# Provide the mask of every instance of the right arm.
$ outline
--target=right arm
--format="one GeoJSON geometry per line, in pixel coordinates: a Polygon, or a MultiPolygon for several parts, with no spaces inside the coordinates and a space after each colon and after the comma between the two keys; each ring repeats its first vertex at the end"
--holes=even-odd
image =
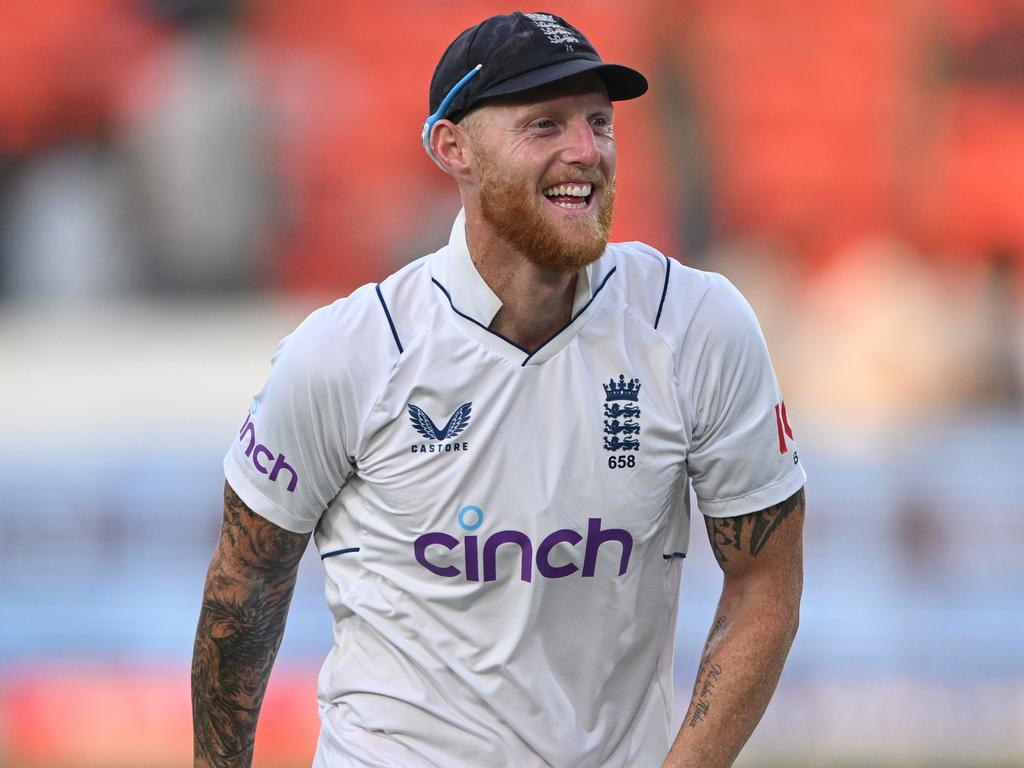
{"type": "Polygon", "coordinates": [[[194,765],[198,768],[247,768],[251,763],[257,721],[270,673],[282,638],[300,560],[311,535],[288,532],[251,511],[227,483],[224,489],[224,516],[219,540],[208,571],[195,641],[192,664],[192,699],[194,742],[194,765]]]}

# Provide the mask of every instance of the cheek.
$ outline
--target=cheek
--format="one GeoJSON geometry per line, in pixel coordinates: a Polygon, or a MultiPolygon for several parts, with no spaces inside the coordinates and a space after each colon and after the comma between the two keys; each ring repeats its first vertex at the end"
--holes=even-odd
{"type": "Polygon", "coordinates": [[[602,164],[605,170],[606,175],[608,179],[613,179],[615,175],[617,164],[617,155],[615,146],[613,142],[609,142],[609,146],[602,150],[602,164]]]}

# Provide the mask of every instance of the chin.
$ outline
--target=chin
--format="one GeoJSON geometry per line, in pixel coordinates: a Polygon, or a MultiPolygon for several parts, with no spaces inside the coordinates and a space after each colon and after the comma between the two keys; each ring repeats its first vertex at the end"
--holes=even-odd
{"type": "Polygon", "coordinates": [[[526,256],[535,263],[566,272],[574,272],[600,258],[607,246],[611,222],[611,205],[602,200],[590,200],[587,208],[576,210],[559,208],[546,200],[543,207],[555,210],[544,211],[543,217],[548,223],[547,227],[540,228],[533,244],[540,246],[526,256]]]}
{"type": "Polygon", "coordinates": [[[545,198],[539,191],[527,190],[522,186],[495,178],[488,178],[482,186],[480,201],[483,216],[499,235],[533,264],[545,270],[558,273],[572,273],[600,258],[606,248],[611,224],[614,199],[614,185],[607,185],[588,200],[586,208],[578,209],[563,208],[545,198]]]}
{"type": "Polygon", "coordinates": [[[545,202],[540,207],[529,206],[528,210],[521,209],[516,217],[506,219],[499,231],[504,239],[532,264],[546,271],[558,273],[572,273],[600,257],[607,242],[600,235],[600,228],[593,215],[551,210],[552,204],[545,202]]]}

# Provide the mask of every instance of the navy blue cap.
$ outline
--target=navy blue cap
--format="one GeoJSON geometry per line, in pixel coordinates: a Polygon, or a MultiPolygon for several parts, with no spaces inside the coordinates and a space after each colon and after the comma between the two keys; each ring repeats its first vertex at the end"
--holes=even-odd
{"type": "Polygon", "coordinates": [[[636,98],[647,91],[648,82],[640,72],[625,66],[603,62],[595,49],[580,31],[558,16],[541,12],[529,13],[515,12],[491,17],[464,31],[451,43],[441,58],[432,77],[429,93],[429,113],[436,119],[446,118],[458,122],[473,106],[490,97],[514,94],[587,72],[594,72],[604,79],[610,101],[636,98]],[[454,96],[442,114],[436,115],[443,100],[464,77],[480,64],[480,70],[454,96]]]}

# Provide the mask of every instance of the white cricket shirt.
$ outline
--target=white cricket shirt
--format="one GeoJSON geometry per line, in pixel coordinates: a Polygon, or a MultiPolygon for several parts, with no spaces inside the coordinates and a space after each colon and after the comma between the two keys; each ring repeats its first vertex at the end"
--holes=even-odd
{"type": "Polygon", "coordinates": [[[670,745],[673,643],[680,572],[688,544],[690,482],[704,515],[737,516],[777,504],[805,482],[762,335],[749,305],[722,276],[689,269],[638,242],[614,244],[579,276],[572,322],[532,355],[486,329],[501,304],[471,264],[460,214],[447,247],[310,315],[279,347],[270,372],[224,462],[227,481],[251,509],[289,531],[314,533],[326,575],[326,598],[334,619],[334,646],[323,666],[318,683],[322,727],[314,765],[335,768],[479,768],[483,767],[642,768],[659,766],[670,745]]]}

